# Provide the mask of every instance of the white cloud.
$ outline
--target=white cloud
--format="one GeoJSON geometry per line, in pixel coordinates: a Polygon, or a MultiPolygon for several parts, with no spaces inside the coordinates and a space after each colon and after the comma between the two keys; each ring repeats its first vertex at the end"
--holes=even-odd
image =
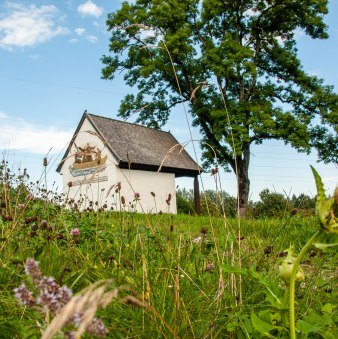
{"type": "Polygon", "coordinates": [[[86,37],[87,40],[92,43],[96,43],[98,39],[97,37],[93,35],[90,35],[86,37]]]}
{"type": "Polygon", "coordinates": [[[0,111],[0,119],[8,119],[8,115],[3,112],[0,111]]]}
{"type": "Polygon", "coordinates": [[[68,43],[73,44],[75,44],[79,42],[79,40],[75,38],[71,38],[73,39],[68,40],[68,43]]]}
{"type": "Polygon", "coordinates": [[[77,11],[83,16],[93,16],[97,18],[101,16],[103,12],[103,8],[98,6],[90,0],[88,0],[88,1],[78,6],[78,7],[77,11]]]}
{"type": "Polygon", "coordinates": [[[67,29],[57,24],[57,20],[59,19],[59,11],[55,6],[51,5],[38,6],[34,5],[26,5],[18,3],[5,2],[4,8],[6,9],[5,14],[0,15],[0,48],[11,50],[15,48],[22,48],[37,45],[49,40],[59,35],[63,35],[68,33],[67,29]]]}
{"type": "Polygon", "coordinates": [[[75,31],[76,34],[80,36],[85,32],[85,28],[76,28],[75,31]]]}
{"type": "Polygon", "coordinates": [[[18,150],[41,154],[45,154],[52,148],[53,153],[62,151],[73,135],[73,131],[61,129],[53,126],[43,126],[30,123],[22,119],[18,119],[12,118],[0,111],[1,134],[0,135],[0,149],[9,150],[18,150]]]}
{"type": "Polygon", "coordinates": [[[41,55],[39,54],[33,54],[29,55],[29,58],[32,60],[37,60],[41,59],[41,55]]]}

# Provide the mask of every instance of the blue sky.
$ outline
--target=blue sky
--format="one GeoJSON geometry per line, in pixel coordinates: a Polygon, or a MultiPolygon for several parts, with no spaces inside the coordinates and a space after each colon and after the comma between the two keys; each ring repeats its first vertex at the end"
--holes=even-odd
{"type": "MultiPolygon", "coordinates": [[[[1,128],[0,139],[1,157],[6,159],[14,169],[27,167],[32,178],[39,178],[42,171],[42,157],[52,148],[49,154],[48,180],[62,186],[61,179],[55,171],[56,166],[80,119],[84,110],[100,115],[116,118],[120,101],[130,90],[118,76],[114,81],[101,80],[101,56],[108,53],[109,35],[106,30],[105,21],[108,13],[117,9],[121,5],[121,0],[105,1],[94,0],[44,1],[0,1],[0,124],[1,128]]],[[[317,163],[315,151],[312,155],[299,154],[281,142],[269,142],[261,146],[253,146],[250,172],[251,182],[251,198],[258,199],[259,192],[265,188],[292,195],[303,192],[312,195],[316,193],[309,165],[314,165],[322,176],[328,191],[332,192],[338,182],[338,166],[317,163]]],[[[330,1],[329,15],[324,19],[329,26],[329,40],[320,41],[309,39],[301,30],[297,34],[299,55],[306,71],[317,75],[338,90],[338,69],[337,65],[338,43],[338,1],[330,1]]],[[[175,110],[165,129],[170,130],[181,143],[189,140],[188,128],[182,107],[175,110]]],[[[231,173],[221,173],[222,188],[235,196],[236,192],[235,176],[231,173]]],[[[205,188],[215,188],[214,180],[207,172],[202,178],[205,188]]],[[[182,187],[192,188],[192,181],[188,179],[179,179],[178,184],[182,187]]],[[[199,140],[198,131],[193,129],[193,139],[199,140]]],[[[193,155],[191,144],[187,150],[193,155]]]]}

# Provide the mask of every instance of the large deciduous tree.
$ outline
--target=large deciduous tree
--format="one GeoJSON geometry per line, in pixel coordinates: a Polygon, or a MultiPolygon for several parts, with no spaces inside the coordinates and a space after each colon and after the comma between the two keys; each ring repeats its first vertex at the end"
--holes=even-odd
{"type": "Polygon", "coordinates": [[[260,144],[265,140],[282,140],[301,152],[310,152],[313,148],[317,149],[319,161],[338,163],[337,141],[338,121],[338,97],[330,86],[325,86],[322,80],[305,72],[297,55],[296,34],[301,31],[315,39],[328,39],[327,27],[322,18],[328,12],[326,0],[137,0],[133,2],[124,2],[119,10],[108,15],[107,25],[110,32],[110,54],[103,57],[103,78],[113,80],[116,73],[123,72],[125,81],[128,85],[137,87],[139,93],[127,95],[120,105],[119,116],[126,118],[137,112],[137,121],[158,128],[167,122],[172,107],[186,101],[194,124],[199,127],[203,138],[202,142],[203,158],[207,167],[215,162],[214,154],[209,145],[215,150],[218,163],[226,169],[231,168],[237,175],[240,212],[245,212],[249,194],[249,176],[250,148],[252,144],[260,144]]]}

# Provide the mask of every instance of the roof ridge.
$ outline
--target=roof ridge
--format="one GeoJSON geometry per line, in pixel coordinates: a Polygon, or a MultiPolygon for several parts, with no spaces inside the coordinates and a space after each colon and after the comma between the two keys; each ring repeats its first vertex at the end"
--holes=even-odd
{"type": "Polygon", "coordinates": [[[172,134],[171,133],[170,131],[166,131],[159,129],[154,128],[142,125],[135,123],[130,122],[116,119],[108,117],[102,116],[95,114],[91,114],[93,113],[86,112],[86,114],[92,116],[109,120],[118,122],[119,123],[123,123],[139,127],[142,127],[146,129],[152,129],[150,130],[166,133],[172,134]]]}

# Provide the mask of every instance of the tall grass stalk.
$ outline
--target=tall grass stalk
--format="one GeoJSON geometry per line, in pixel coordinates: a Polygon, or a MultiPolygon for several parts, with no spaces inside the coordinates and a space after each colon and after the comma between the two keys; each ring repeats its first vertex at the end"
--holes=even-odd
{"type": "Polygon", "coordinates": [[[290,278],[289,293],[289,311],[290,331],[290,335],[291,339],[296,339],[296,327],[295,304],[295,291],[296,275],[298,271],[300,263],[305,255],[316,239],[322,232],[323,231],[319,230],[309,239],[302,249],[293,265],[293,267],[290,278]]]}

